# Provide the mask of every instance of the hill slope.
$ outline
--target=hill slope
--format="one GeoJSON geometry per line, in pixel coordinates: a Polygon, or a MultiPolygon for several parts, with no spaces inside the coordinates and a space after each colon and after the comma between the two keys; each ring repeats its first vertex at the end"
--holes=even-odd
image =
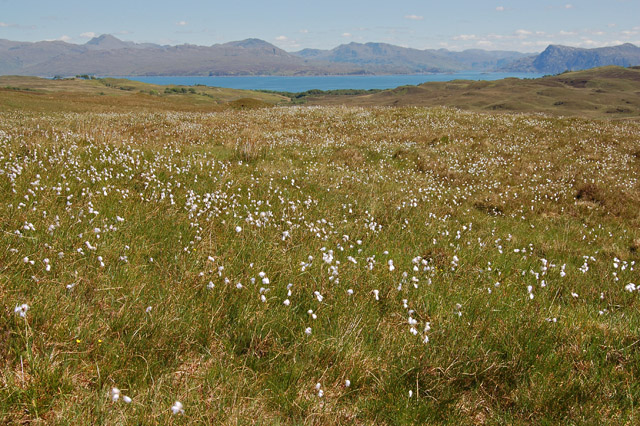
{"type": "Polygon", "coordinates": [[[35,111],[39,113],[62,112],[79,112],[92,111],[96,112],[115,111],[128,113],[134,111],[187,111],[210,112],[222,110],[228,107],[239,108],[287,103],[289,99],[280,95],[244,90],[210,87],[161,86],[123,79],[106,78],[89,80],[77,79],[55,80],[24,76],[0,76],[0,111],[35,111]]]}
{"type": "Polygon", "coordinates": [[[479,111],[501,111],[540,112],[570,116],[574,115],[604,118],[640,118],[640,68],[625,68],[612,66],[535,79],[527,79],[523,80],[512,78],[495,81],[476,81],[460,80],[448,82],[433,82],[415,86],[405,86],[376,93],[351,96],[335,96],[323,95],[308,98],[307,102],[314,104],[335,104],[373,106],[404,106],[408,105],[423,106],[448,106],[479,111]]]}

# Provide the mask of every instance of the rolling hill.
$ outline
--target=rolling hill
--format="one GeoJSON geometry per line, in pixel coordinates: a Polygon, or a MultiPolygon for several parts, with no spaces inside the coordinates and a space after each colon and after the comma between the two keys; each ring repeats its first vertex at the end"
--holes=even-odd
{"type": "Polygon", "coordinates": [[[614,66],[610,66],[535,79],[522,79],[510,78],[494,81],[477,81],[461,80],[446,82],[431,82],[416,86],[405,86],[373,93],[354,95],[318,95],[305,97],[308,104],[324,105],[393,106],[447,106],[476,111],[537,112],[568,116],[581,116],[595,118],[640,118],[640,67],[626,68],[614,66]]]}

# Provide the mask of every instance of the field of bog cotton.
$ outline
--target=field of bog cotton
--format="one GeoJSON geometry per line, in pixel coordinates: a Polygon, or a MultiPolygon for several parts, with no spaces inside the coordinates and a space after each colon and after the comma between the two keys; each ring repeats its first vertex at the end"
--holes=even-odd
{"type": "Polygon", "coordinates": [[[632,121],[594,121],[533,115],[481,114],[435,108],[278,107],[215,112],[49,113],[0,112],[0,424],[102,424],[637,424],[640,418],[640,123],[632,121]]]}

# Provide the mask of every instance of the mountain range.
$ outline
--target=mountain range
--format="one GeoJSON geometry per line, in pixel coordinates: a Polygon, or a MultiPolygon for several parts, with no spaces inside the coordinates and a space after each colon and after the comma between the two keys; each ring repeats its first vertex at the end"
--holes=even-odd
{"type": "Polygon", "coordinates": [[[588,49],[557,45],[550,45],[539,55],[525,57],[499,68],[504,71],[533,72],[555,74],[567,71],[576,71],[598,67],[613,65],[627,67],[640,65],[640,47],[628,43],[616,46],[588,49]]]}
{"type": "Polygon", "coordinates": [[[606,65],[620,65],[627,66],[640,64],[640,48],[630,44],[596,49],[581,49],[562,46],[550,46],[538,56],[511,51],[490,51],[474,49],[457,52],[441,49],[412,49],[384,43],[348,43],[330,50],[304,49],[297,52],[287,52],[263,40],[251,39],[207,46],[186,44],[174,46],[123,41],[111,35],[100,35],[81,45],[59,41],[19,42],[0,39],[0,75],[70,76],[84,74],[107,76],[144,75],[220,76],[225,75],[347,75],[444,73],[464,71],[511,71],[554,73],[606,65]]]}

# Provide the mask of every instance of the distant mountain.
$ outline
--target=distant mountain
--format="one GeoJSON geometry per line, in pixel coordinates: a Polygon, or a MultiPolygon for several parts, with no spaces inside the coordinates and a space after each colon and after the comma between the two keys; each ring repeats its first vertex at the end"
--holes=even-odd
{"type": "Polygon", "coordinates": [[[462,68],[460,64],[435,51],[410,49],[383,43],[370,43],[362,44],[353,42],[345,45],[341,45],[329,51],[304,52],[307,58],[334,63],[354,64],[378,71],[396,73],[423,73],[449,71],[456,71],[462,68]]]}
{"type": "Polygon", "coordinates": [[[575,71],[610,65],[614,65],[626,67],[640,65],[640,47],[628,43],[617,46],[588,49],[556,45],[550,45],[540,54],[524,58],[503,66],[501,70],[508,71],[537,72],[541,73],[556,74],[566,71],[575,71]]]}
{"type": "Polygon", "coordinates": [[[0,40],[0,74],[36,75],[41,76],[71,76],[79,74],[112,75],[312,75],[335,74],[362,74],[368,71],[354,65],[329,64],[319,61],[309,62],[262,40],[252,39],[208,46],[199,46],[186,44],[175,46],[163,46],[152,44],[140,44],[122,41],[112,35],[103,35],[92,39],[83,45],[70,44],[60,41],[31,43],[0,40]]]}
{"type": "Polygon", "coordinates": [[[501,66],[512,61],[525,57],[526,55],[518,52],[500,51],[468,50],[461,52],[452,52],[445,49],[433,50],[429,49],[423,50],[408,48],[382,43],[368,43],[364,44],[352,42],[348,44],[341,45],[331,50],[307,49],[292,53],[300,57],[311,60],[320,60],[332,63],[350,63],[365,66],[373,72],[416,73],[451,72],[466,70],[492,71],[501,66]]]}
{"type": "Polygon", "coordinates": [[[476,71],[494,71],[515,61],[524,58],[528,56],[528,54],[512,51],[490,51],[478,49],[470,49],[459,52],[453,52],[445,49],[438,50],[448,57],[463,65],[466,69],[470,69],[476,71]]]}
{"type": "Polygon", "coordinates": [[[35,43],[21,42],[14,42],[6,40],[0,40],[0,74],[10,74],[19,73],[26,68],[31,67],[49,60],[56,57],[63,56],[67,57],[76,55],[86,51],[85,47],[60,41],[44,41],[35,43]]]}
{"type": "Polygon", "coordinates": [[[551,45],[539,55],[529,56],[519,52],[505,51],[466,50],[461,52],[453,52],[445,49],[423,50],[402,47],[384,43],[354,43],[344,44],[330,50],[310,49],[289,53],[265,41],[255,38],[207,46],[190,45],[166,46],[123,41],[111,35],[106,34],[93,38],[82,46],[61,41],[23,42],[0,40],[0,74],[11,74],[44,76],[88,74],[108,76],[127,75],[183,75],[187,76],[228,75],[315,75],[412,74],[454,72],[471,70],[491,72],[496,70],[553,73],[613,64],[625,66],[640,64],[640,48],[629,44],[610,48],[582,49],[551,45]]]}
{"type": "Polygon", "coordinates": [[[93,38],[85,44],[85,47],[93,49],[102,50],[111,50],[125,48],[135,46],[135,43],[127,42],[122,41],[115,37],[110,35],[105,34],[98,37],[93,38]]]}

